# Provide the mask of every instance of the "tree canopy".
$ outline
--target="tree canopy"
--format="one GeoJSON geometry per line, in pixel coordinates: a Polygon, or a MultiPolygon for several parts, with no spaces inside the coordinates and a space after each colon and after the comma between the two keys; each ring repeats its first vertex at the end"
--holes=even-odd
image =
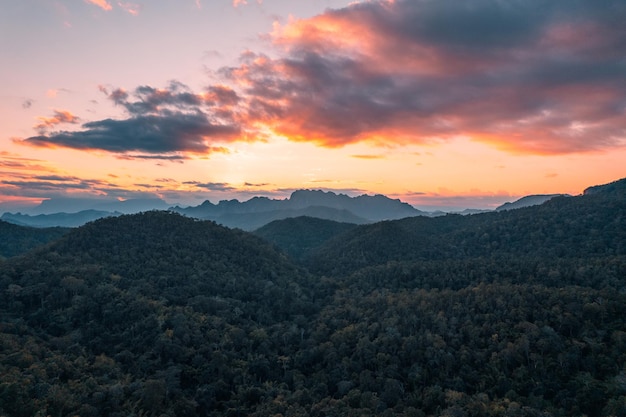
{"type": "Polygon", "coordinates": [[[413,218],[356,227],[296,218],[289,227],[270,230],[274,245],[251,234],[168,212],[152,212],[99,220],[74,230],[54,242],[0,263],[0,414],[10,416],[331,416],[625,416],[626,410],[626,246],[623,183],[578,197],[557,198],[537,207],[465,217],[413,218]]]}

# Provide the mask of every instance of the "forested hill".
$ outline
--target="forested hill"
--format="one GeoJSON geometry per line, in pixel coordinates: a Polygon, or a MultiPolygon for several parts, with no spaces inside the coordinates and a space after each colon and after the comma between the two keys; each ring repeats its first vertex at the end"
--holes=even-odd
{"type": "Polygon", "coordinates": [[[38,246],[45,244],[62,236],[67,233],[69,229],[55,227],[51,228],[41,229],[16,225],[0,220],[0,259],[11,257],[24,253],[38,246]]]}
{"type": "Polygon", "coordinates": [[[231,298],[269,305],[269,300],[263,296],[266,290],[297,286],[303,274],[282,255],[260,239],[242,231],[232,230],[209,221],[200,221],[169,212],[150,211],[140,214],[101,219],[76,229],[49,246],[33,252],[10,263],[10,272],[15,283],[23,287],[23,294],[35,292],[43,296],[42,305],[56,305],[60,302],[69,301],[67,292],[62,281],[69,276],[74,280],[82,281],[81,287],[113,286],[118,289],[127,290],[171,304],[186,304],[190,298],[201,295],[226,298],[231,298]],[[26,290],[35,284],[39,290],[26,290]]]}
{"type": "Polygon", "coordinates": [[[363,268],[395,262],[445,260],[462,260],[481,258],[533,258],[537,259],[584,258],[626,254],[626,179],[577,197],[556,197],[541,205],[514,210],[479,214],[470,216],[448,215],[436,218],[416,217],[361,226],[330,240],[309,256],[309,266],[316,272],[331,275],[346,275],[363,268]]]}
{"type": "MultiPolygon", "coordinates": [[[[316,312],[308,296],[309,276],[288,262],[284,256],[255,236],[226,228],[207,221],[198,221],[167,212],[148,212],[95,221],[75,230],[49,246],[0,264],[0,416],[32,416],[43,410],[44,415],[157,415],[212,415],[214,409],[232,396],[235,385],[243,383],[238,369],[246,363],[247,377],[265,380],[284,373],[277,360],[283,350],[275,348],[300,339],[297,318],[316,312]],[[195,414],[198,407],[208,414],[195,414]],[[259,357],[262,350],[272,352],[259,357]]],[[[246,403],[257,403],[259,394],[240,392],[246,403]]]]}
{"type": "Polygon", "coordinates": [[[302,216],[274,221],[256,230],[254,233],[266,240],[275,244],[295,259],[301,259],[330,239],[349,230],[354,229],[358,225],[351,223],[338,222],[314,217],[302,216]]]}

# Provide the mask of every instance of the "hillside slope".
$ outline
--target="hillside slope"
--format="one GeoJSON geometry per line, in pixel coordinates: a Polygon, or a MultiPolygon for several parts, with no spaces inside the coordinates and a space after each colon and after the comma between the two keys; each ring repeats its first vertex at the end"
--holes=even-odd
{"type": "Polygon", "coordinates": [[[533,206],[542,204],[556,197],[564,197],[569,195],[561,194],[549,194],[547,195],[531,195],[523,197],[515,201],[511,202],[507,202],[500,206],[495,209],[495,211],[511,210],[520,208],[533,206]]]}
{"type": "Polygon", "coordinates": [[[332,221],[314,217],[302,216],[274,221],[256,230],[254,234],[276,245],[295,259],[300,259],[308,253],[321,245],[333,237],[357,227],[357,224],[332,221]]]}
{"type": "Polygon", "coordinates": [[[66,234],[70,230],[62,228],[50,228],[40,229],[16,225],[0,220],[0,259],[16,256],[27,252],[32,249],[57,239],[66,234]]]}
{"type": "Polygon", "coordinates": [[[309,257],[309,264],[315,272],[327,274],[350,274],[361,268],[385,264],[391,261],[421,261],[503,257],[533,257],[552,260],[560,258],[587,258],[593,256],[626,255],[626,201],[623,191],[626,186],[626,179],[606,191],[574,197],[556,197],[541,205],[514,210],[480,214],[471,216],[449,215],[435,218],[417,217],[362,226],[326,243],[309,257]]]}
{"type": "Polygon", "coordinates": [[[290,328],[294,315],[311,314],[313,308],[302,285],[308,281],[307,275],[292,265],[279,253],[255,236],[167,212],[149,212],[99,220],[73,231],[52,245],[0,265],[0,360],[1,366],[0,415],[31,416],[43,409],[52,415],[96,415],[143,409],[148,413],[167,410],[173,415],[190,415],[201,403],[208,412],[225,407],[224,403],[235,395],[232,391],[240,362],[258,354],[261,345],[270,351],[249,374],[263,380],[282,373],[274,343],[283,343],[290,328]],[[271,340],[277,331],[281,337],[271,340]]]}

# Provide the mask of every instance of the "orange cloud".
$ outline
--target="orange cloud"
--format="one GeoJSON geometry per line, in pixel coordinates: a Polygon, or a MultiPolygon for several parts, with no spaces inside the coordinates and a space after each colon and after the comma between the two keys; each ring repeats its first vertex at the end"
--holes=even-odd
{"type": "Polygon", "coordinates": [[[85,2],[95,5],[106,11],[108,11],[112,10],[112,5],[105,0],[85,0],[85,2]]]}
{"type": "Polygon", "coordinates": [[[369,160],[380,159],[385,159],[387,158],[383,155],[369,155],[365,154],[363,155],[351,155],[353,158],[369,160]]]}
{"type": "MultiPolygon", "coordinates": [[[[247,0],[233,0],[232,3],[233,7],[237,8],[237,7],[248,4],[247,0]]],[[[262,0],[257,0],[258,5],[259,4],[262,4],[262,0]]]]}
{"type": "Polygon", "coordinates": [[[54,115],[51,117],[38,117],[39,123],[35,125],[35,129],[40,130],[44,130],[55,126],[63,123],[74,124],[78,123],[80,119],[67,110],[54,110],[54,115]]]}
{"type": "MultiPolygon", "coordinates": [[[[22,157],[19,155],[4,151],[0,151],[0,169],[9,171],[12,170],[16,170],[28,172],[35,171],[47,171],[50,169],[42,164],[45,162],[37,159],[35,159],[22,157]]],[[[2,172],[2,174],[6,174],[6,172],[2,172]]]]}
{"type": "Polygon", "coordinates": [[[539,14],[536,2],[517,3],[510,7],[491,2],[469,0],[473,7],[460,7],[451,0],[435,2],[384,1],[358,3],[308,19],[292,20],[284,25],[276,24],[270,38],[283,54],[277,59],[248,51],[242,57],[241,65],[226,71],[233,83],[245,92],[248,125],[261,125],[291,140],[312,142],[331,148],[364,141],[380,144],[430,143],[465,136],[515,153],[551,154],[593,151],[626,145],[626,87],[624,83],[623,40],[612,28],[616,15],[625,11],[608,4],[588,4],[575,10],[553,3],[539,14]]]}

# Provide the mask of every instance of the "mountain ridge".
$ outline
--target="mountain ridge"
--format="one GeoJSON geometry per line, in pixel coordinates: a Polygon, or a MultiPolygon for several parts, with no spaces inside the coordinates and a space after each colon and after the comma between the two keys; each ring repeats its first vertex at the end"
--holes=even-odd
{"type": "Polygon", "coordinates": [[[23,226],[42,228],[57,227],[78,227],[95,220],[108,217],[113,217],[121,215],[123,213],[89,209],[72,213],[58,212],[60,213],[31,215],[16,213],[4,213],[0,218],[0,220],[23,226]]]}
{"type": "Polygon", "coordinates": [[[536,194],[525,196],[512,202],[507,202],[496,208],[495,211],[511,210],[521,208],[538,205],[542,204],[556,197],[569,197],[569,194],[536,194]]]}
{"type": "MultiPolygon", "coordinates": [[[[5,212],[0,219],[21,225],[39,227],[76,227],[97,218],[153,210],[170,210],[195,218],[212,220],[229,227],[251,231],[275,220],[301,216],[311,216],[329,220],[359,224],[372,223],[385,220],[394,220],[407,217],[422,216],[435,217],[447,214],[440,211],[430,212],[422,211],[398,199],[392,199],[381,194],[371,195],[365,194],[354,197],[329,191],[302,189],[294,191],[287,199],[272,199],[261,196],[256,196],[242,202],[236,199],[222,200],[215,204],[207,200],[196,206],[183,207],[176,205],[172,206],[157,198],[139,199],[131,199],[123,201],[98,201],[91,199],[56,199],[44,200],[39,207],[24,213],[15,213],[5,212]],[[71,213],[63,212],[47,213],[55,207],[61,207],[68,201],[72,202],[75,209],[86,207],[91,208],[71,213]]],[[[553,198],[565,196],[569,194],[537,194],[523,197],[515,201],[505,203],[494,210],[475,210],[451,211],[450,213],[470,215],[494,211],[505,211],[544,203],[553,198]]],[[[592,194],[604,190],[623,191],[618,179],[612,183],[588,187],[583,194],[592,194]]]]}
{"type": "MultiPolygon", "coordinates": [[[[4,213],[0,218],[6,221],[26,226],[41,227],[77,227],[95,219],[123,214],[131,214],[136,211],[147,211],[157,209],[166,209],[194,218],[214,221],[228,227],[251,231],[272,221],[290,217],[311,216],[330,220],[360,224],[392,219],[431,214],[417,209],[407,203],[378,194],[373,196],[364,194],[356,197],[319,190],[296,190],[286,199],[273,199],[257,196],[242,202],[236,199],[222,200],[215,204],[207,200],[196,206],[185,207],[175,206],[162,207],[165,203],[158,199],[131,200],[108,203],[98,203],[98,207],[104,207],[108,204],[117,211],[87,209],[72,213],[63,212],[42,214],[4,213]],[[151,201],[158,203],[156,208],[149,205],[151,201]]],[[[59,206],[59,201],[45,200],[36,212],[48,212],[49,208],[59,206]]],[[[89,199],[76,199],[75,207],[83,207],[89,199]]]]}
{"type": "Polygon", "coordinates": [[[310,256],[308,265],[319,273],[334,274],[351,274],[363,268],[399,261],[409,260],[413,262],[437,259],[465,259],[473,257],[487,257],[501,248],[510,248],[505,256],[550,256],[557,259],[567,253],[571,256],[588,256],[592,253],[600,255],[605,252],[626,255],[626,226],[623,222],[626,217],[626,178],[612,183],[610,187],[595,188],[594,192],[572,197],[561,196],[552,198],[542,204],[525,207],[514,210],[504,210],[467,216],[450,214],[436,218],[415,217],[360,226],[323,244],[310,256]],[[593,243],[589,243],[584,239],[593,239],[593,243]]]}
{"type": "MultiPolygon", "coordinates": [[[[244,202],[236,200],[222,200],[216,205],[207,200],[198,206],[185,208],[173,207],[172,210],[193,217],[217,221],[224,220],[223,215],[262,213],[274,212],[270,221],[310,214],[297,211],[312,207],[324,207],[351,213],[356,223],[374,222],[382,220],[394,219],[419,215],[427,215],[427,213],[417,209],[397,199],[394,200],[382,195],[369,196],[365,195],[353,197],[328,191],[303,189],[294,191],[289,198],[281,200],[270,199],[265,197],[255,197],[244,202]],[[296,212],[295,216],[291,213],[296,212]]],[[[240,227],[246,230],[251,230],[256,227],[243,227],[234,220],[223,222],[227,226],[240,227]]],[[[316,217],[332,220],[337,220],[336,216],[322,214],[316,217]]],[[[262,224],[258,224],[254,226],[259,227],[270,222],[268,221],[262,224]]],[[[350,217],[344,215],[342,221],[350,217]]]]}

